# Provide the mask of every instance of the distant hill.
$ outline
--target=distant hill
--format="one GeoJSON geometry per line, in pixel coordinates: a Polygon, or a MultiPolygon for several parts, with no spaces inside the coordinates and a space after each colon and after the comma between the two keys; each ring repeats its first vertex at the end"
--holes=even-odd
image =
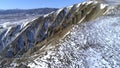
{"type": "Polygon", "coordinates": [[[4,10],[0,10],[0,23],[11,22],[20,21],[18,20],[27,19],[33,17],[40,16],[51,12],[54,11],[59,10],[56,8],[39,8],[37,9],[16,9],[4,10]]]}
{"type": "Polygon", "coordinates": [[[22,14],[20,13],[25,14],[46,14],[50,12],[58,10],[57,8],[39,8],[37,9],[14,9],[4,10],[0,10],[0,15],[11,14],[17,14],[19,13],[22,14]]]}

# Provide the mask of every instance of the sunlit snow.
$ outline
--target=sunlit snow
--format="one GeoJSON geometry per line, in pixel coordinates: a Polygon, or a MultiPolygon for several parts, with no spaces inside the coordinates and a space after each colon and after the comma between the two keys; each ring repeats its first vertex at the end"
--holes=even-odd
{"type": "MultiPolygon", "coordinates": [[[[120,36],[119,31],[120,33],[120,27],[119,20],[120,22],[120,17],[113,16],[111,17],[106,17],[108,16],[95,20],[97,21],[89,22],[88,22],[74,26],[70,33],[65,39],[61,40],[59,44],[56,44],[61,46],[56,50],[53,51],[49,50],[47,52],[48,54],[41,58],[37,58],[36,60],[42,60],[45,62],[37,62],[36,64],[40,64],[40,67],[43,67],[50,64],[51,66],[49,67],[61,67],[76,68],[74,67],[83,68],[102,68],[119,68],[120,66],[120,59],[119,61],[120,55],[119,56],[120,52],[120,36]],[[50,60],[47,60],[48,59],[50,60]]],[[[35,64],[34,63],[32,65],[32,63],[28,65],[30,66],[35,64]]]]}

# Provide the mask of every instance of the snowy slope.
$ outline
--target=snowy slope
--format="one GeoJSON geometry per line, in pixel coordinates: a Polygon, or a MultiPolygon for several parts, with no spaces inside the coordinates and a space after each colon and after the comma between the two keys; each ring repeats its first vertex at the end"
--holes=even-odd
{"type": "Polygon", "coordinates": [[[119,5],[120,4],[120,0],[87,0],[90,1],[98,1],[102,3],[106,3],[110,5],[119,5]]]}
{"type": "Polygon", "coordinates": [[[66,67],[64,68],[120,68],[120,59],[119,61],[120,55],[120,36],[119,31],[120,33],[120,26],[119,21],[120,23],[120,17],[118,16],[107,16],[103,17],[94,21],[90,22],[83,23],[78,25],[75,25],[68,35],[57,44],[53,46],[52,45],[54,44],[50,44],[48,47],[50,48],[45,50],[47,54],[41,54],[37,59],[36,57],[33,64],[32,62],[27,65],[31,67],[32,68],[50,68],[48,67],[54,68],[58,67],[58,68],[62,67],[62,68],[66,67]]]}
{"type": "MultiPolygon", "coordinates": [[[[55,68],[120,68],[120,59],[119,61],[120,55],[120,36],[119,32],[120,32],[120,13],[119,7],[115,8],[115,7],[112,9],[105,15],[93,21],[89,22],[81,23],[77,25],[73,26],[73,27],[70,31],[68,35],[63,39],[62,39],[58,42],[55,43],[57,44],[50,44],[46,47],[45,47],[43,51],[46,53],[41,53],[38,57],[34,59],[34,62],[29,63],[28,66],[30,66],[32,68],[50,68],[48,67],[55,68]]],[[[34,56],[39,54],[36,53],[34,56]]],[[[30,57],[33,58],[35,57],[30,57]]],[[[42,51],[41,49],[40,51],[42,51]]]]}

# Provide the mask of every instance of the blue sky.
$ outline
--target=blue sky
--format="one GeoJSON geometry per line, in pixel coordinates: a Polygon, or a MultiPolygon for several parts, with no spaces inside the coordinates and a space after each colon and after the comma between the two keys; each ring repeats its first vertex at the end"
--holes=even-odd
{"type": "Polygon", "coordinates": [[[0,9],[26,9],[39,8],[49,7],[52,8],[61,8],[67,6],[69,6],[76,3],[82,2],[85,0],[0,0],[0,9]]]}

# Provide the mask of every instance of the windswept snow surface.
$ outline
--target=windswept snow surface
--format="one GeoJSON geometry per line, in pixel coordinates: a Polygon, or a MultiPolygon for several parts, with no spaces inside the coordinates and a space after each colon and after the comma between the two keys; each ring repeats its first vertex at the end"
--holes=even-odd
{"type": "Polygon", "coordinates": [[[120,33],[120,17],[118,16],[106,16],[101,18],[96,20],[97,21],[88,22],[77,25],[76,24],[70,32],[70,33],[66,38],[62,40],[57,44],[54,46],[59,46],[56,50],[56,47],[51,47],[51,49],[47,50],[46,54],[41,57],[39,57],[33,61],[35,61],[35,63],[30,63],[27,65],[33,68],[39,68],[37,67],[46,68],[50,67],[53,68],[88,68],[120,68],[120,33]]]}
{"type": "Polygon", "coordinates": [[[120,4],[120,0],[88,0],[91,1],[98,1],[104,3],[106,3],[110,5],[119,5],[120,4]]]}

